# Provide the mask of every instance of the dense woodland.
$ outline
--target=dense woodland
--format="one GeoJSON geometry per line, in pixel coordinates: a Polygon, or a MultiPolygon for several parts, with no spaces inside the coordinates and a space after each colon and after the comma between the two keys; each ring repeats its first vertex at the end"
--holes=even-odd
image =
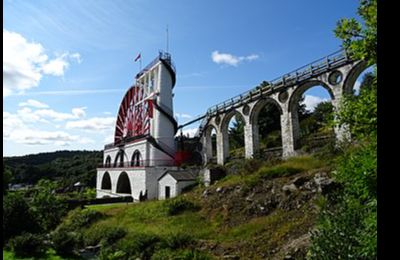
{"type": "Polygon", "coordinates": [[[102,151],[58,151],[56,152],[44,153],[22,156],[8,157],[2,158],[6,168],[11,172],[11,178],[8,183],[14,183],[35,184],[42,179],[47,179],[59,182],[59,187],[71,187],[74,183],[79,182],[89,187],[94,188],[96,183],[96,169],[102,162],[102,151]]]}

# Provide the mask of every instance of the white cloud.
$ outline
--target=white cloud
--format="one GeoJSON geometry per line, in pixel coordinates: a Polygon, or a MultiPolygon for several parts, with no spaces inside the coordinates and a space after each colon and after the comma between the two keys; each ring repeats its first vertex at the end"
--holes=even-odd
{"type": "Polygon", "coordinates": [[[328,99],[315,96],[309,95],[305,95],[305,97],[303,103],[304,104],[306,105],[306,109],[310,111],[311,112],[313,112],[315,108],[319,103],[328,101],[328,99]]]}
{"type": "Polygon", "coordinates": [[[70,57],[76,60],[79,64],[82,63],[81,55],[78,53],[74,53],[70,55],[70,57]]]}
{"type": "Polygon", "coordinates": [[[188,114],[182,113],[175,113],[175,116],[179,118],[185,118],[189,119],[193,117],[192,116],[188,114]]]}
{"type": "Polygon", "coordinates": [[[68,54],[64,54],[52,60],[47,63],[42,65],[42,68],[41,68],[44,74],[52,75],[57,76],[62,76],[64,75],[64,71],[68,68],[69,64],[66,59],[67,58],[66,55],[68,54]]]}
{"type": "Polygon", "coordinates": [[[213,62],[217,63],[218,64],[226,64],[232,66],[238,66],[239,63],[243,61],[252,61],[259,58],[259,56],[255,54],[253,54],[246,56],[238,56],[240,57],[227,53],[221,53],[218,51],[213,51],[211,55],[213,62]]]}
{"type": "Polygon", "coordinates": [[[82,118],[82,117],[86,116],[86,114],[85,109],[88,107],[81,107],[79,108],[73,108],[72,110],[72,114],[78,118],[82,118]]]}
{"type": "Polygon", "coordinates": [[[41,130],[34,128],[26,123],[34,122],[38,118],[33,118],[28,116],[36,115],[32,113],[30,108],[24,107],[15,114],[12,114],[8,112],[3,112],[3,139],[12,141],[18,143],[32,145],[45,145],[68,146],[72,143],[78,143],[85,144],[94,143],[94,140],[86,137],[81,137],[77,135],[73,135],[64,131],[59,130],[55,131],[41,130]]]}
{"type": "Polygon", "coordinates": [[[110,134],[106,136],[103,141],[106,145],[107,144],[114,142],[114,134],[110,134]]]}
{"type": "Polygon", "coordinates": [[[12,131],[7,138],[17,143],[20,143],[32,145],[40,145],[51,144],[53,143],[57,145],[62,145],[64,146],[69,144],[69,142],[78,140],[79,136],[71,135],[63,131],[45,131],[33,129],[17,129],[12,131]]]}
{"type": "Polygon", "coordinates": [[[9,113],[10,112],[3,112],[3,138],[8,138],[13,131],[13,130],[21,128],[24,128],[25,124],[24,123],[17,115],[9,113]]]}
{"type": "Polygon", "coordinates": [[[95,131],[113,129],[115,125],[115,117],[95,117],[88,119],[84,120],[72,121],[67,122],[66,127],[68,129],[81,129],[95,131]]]}
{"type": "Polygon", "coordinates": [[[36,100],[30,99],[25,102],[23,102],[19,103],[19,106],[23,106],[24,107],[28,106],[38,108],[46,108],[50,107],[46,104],[36,100]]]}
{"type": "Polygon", "coordinates": [[[21,93],[28,89],[38,86],[41,79],[44,74],[59,76],[63,76],[65,71],[69,65],[68,59],[75,59],[78,63],[81,62],[80,56],[78,53],[70,54],[67,52],[56,57],[55,59],[49,60],[49,57],[45,53],[44,47],[39,43],[29,42],[20,34],[3,29],[3,97],[11,95],[16,92],[21,93]]]}
{"type": "Polygon", "coordinates": [[[40,145],[49,144],[57,142],[69,142],[78,140],[78,136],[71,135],[65,132],[61,131],[54,131],[56,132],[48,131],[44,131],[31,128],[24,123],[20,116],[21,115],[12,114],[8,112],[3,112],[3,139],[10,140],[19,143],[33,145],[40,145]]]}
{"type": "Polygon", "coordinates": [[[85,112],[84,109],[86,108],[74,108],[73,107],[71,115],[70,113],[64,113],[55,111],[51,109],[40,109],[33,112],[32,113],[42,118],[49,118],[56,121],[61,121],[71,119],[77,119],[81,118],[85,116],[85,112]]]}

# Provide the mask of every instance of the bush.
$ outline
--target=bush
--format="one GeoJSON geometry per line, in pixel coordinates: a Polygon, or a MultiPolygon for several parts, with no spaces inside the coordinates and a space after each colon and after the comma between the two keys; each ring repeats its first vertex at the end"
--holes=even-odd
{"type": "Polygon", "coordinates": [[[127,232],[123,228],[119,227],[116,227],[100,225],[99,226],[95,226],[86,231],[83,235],[83,241],[86,247],[87,246],[92,246],[97,245],[100,243],[107,245],[111,245],[113,244],[126,235],[127,232]]]}
{"type": "Polygon", "coordinates": [[[184,211],[195,211],[199,209],[199,206],[185,198],[186,197],[177,197],[172,199],[164,201],[164,205],[167,211],[167,214],[171,216],[172,215],[176,215],[184,211]]]}
{"type": "Polygon", "coordinates": [[[34,214],[31,210],[20,192],[10,192],[4,196],[3,203],[3,245],[10,238],[25,232],[35,233],[41,229],[36,219],[34,214]]]}
{"type": "Polygon", "coordinates": [[[65,228],[71,231],[75,231],[88,226],[93,223],[103,218],[104,214],[100,212],[94,210],[88,209],[84,209],[76,208],[68,213],[67,217],[64,220],[62,224],[61,223],[62,228],[65,228]]]}
{"type": "Polygon", "coordinates": [[[289,176],[302,171],[303,170],[295,167],[280,165],[279,166],[269,167],[262,167],[258,172],[258,173],[262,178],[266,179],[277,178],[275,177],[289,176]]]}
{"type": "Polygon", "coordinates": [[[166,247],[173,249],[183,248],[193,244],[194,240],[193,236],[189,235],[191,234],[185,233],[180,232],[178,233],[174,233],[168,234],[166,238],[163,242],[163,246],[166,247]]]}
{"type": "Polygon", "coordinates": [[[209,255],[198,250],[194,249],[173,250],[169,249],[162,249],[157,251],[152,255],[151,260],[207,260],[212,259],[209,255]]]}
{"type": "Polygon", "coordinates": [[[54,191],[55,191],[58,183],[43,179],[38,182],[36,186],[37,190],[32,199],[31,207],[37,217],[41,227],[46,231],[50,231],[54,229],[60,222],[67,212],[67,206],[65,201],[59,197],[55,195],[54,191]]]}
{"type": "Polygon", "coordinates": [[[64,256],[67,255],[74,255],[74,249],[77,247],[81,244],[82,239],[79,233],[67,230],[62,228],[58,228],[56,231],[51,234],[51,238],[53,243],[53,247],[57,253],[64,256]]]}
{"type": "Polygon", "coordinates": [[[335,196],[329,196],[327,204],[321,214],[317,230],[312,237],[309,259],[319,259],[323,258],[330,259],[376,259],[377,255],[377,220],[376,167],[376,142],[371,142],[360,146],[356,148],[351,148],[337,160],[337,168],[336,179],[343,185],[343,191],[335,196]]]}
{"type": "Polygon", "coordinates": [[[233,160],[227,163],[225,167],[229,173],[229,175],[237,175],[235,174],[245,175],[250,174],[258,170],[261,166],[263,162],[261,160],[255,159],[242,159],[240,160],[233,160]]]}
{"type": "Polygon", "coordinates": [[[45,253],[47,249],[47,247],[44,242],[43,236],[35,234],[27,233],[23,233],[22,235],[14,237],[15,238],[10,239],[9,244],[11,249],[17,257],[18,256],[36,256],[41,255],[45,253]]]}
{"type": "Polygon", "coordinates": [[[115,245],[109,246],[103,246],[100,252],[100,259],[134,259],[138,258],[143,259],[149,259],[158,248],[161,240],[156,234],[142,233],[131,235],[129,238],[120,239],[115,245]],[[122,257],[122,252],[124,253],[122,257]]]}

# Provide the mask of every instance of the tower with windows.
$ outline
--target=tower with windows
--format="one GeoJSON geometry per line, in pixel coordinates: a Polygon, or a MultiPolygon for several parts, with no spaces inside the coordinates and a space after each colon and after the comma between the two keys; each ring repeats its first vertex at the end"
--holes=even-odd
{"type": "Polygon", "coordinates": [[[130,87],[124,96],[120,104],[116,120],[114,139],[113,143],[105,145],[103,163],[97,170],[97,198],[106,197],[132,196],[135,201],[144,198],[157,198],[157,179],[168,170],[176,169],[175,164],[175,154],[176,148],[174,137],[177,130],[177,123],[173,116],[173,108],[172,91],[176,81],[176,74],[170,53],[160,52],[156,58],[136,75],[134,85],[130,87]]]}

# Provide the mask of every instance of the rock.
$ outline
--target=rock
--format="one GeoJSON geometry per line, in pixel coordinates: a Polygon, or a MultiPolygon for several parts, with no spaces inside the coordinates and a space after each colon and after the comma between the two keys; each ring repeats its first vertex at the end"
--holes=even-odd
{"type": "Polygon", "coordinates": [[[226,259],[240,259],[239,256],[235,255],[224,255],[223,258],[226,259]]]}
{"type": "Polygon", "coordinates": [[[291,255],[287,255],[283,258],[286,259],[294,259],[291,255]]]}
{"type": "Polygon", "coordinates": [[[265,209],[265,207],[261,206],[259,206],[259,209],[262,211],[266,210],[265,209]]]}
{"type": "Polygon", "coordinates": [[[291,183],[293,184],[288,184],[290,185],[287,184],[282,187],[282,190],[287,193],[293,192],[298,190],[295,184],[291,183]]]}
{"type": "Polygon", "coordinates": [[[222,187],[218,187],[216,190],[217,194],[218,193],[223,191],[222,187]]]}
{"type": "Polygon", "coordinates": [[[329,190],[330,190],[335,186],[333,180],[328,177],[326,173],[319,173],[314,176],[314,181],[317,186],[317,188],[318,192],[325,193],[329,192],[329,190]]]}
{"type": "Polygon", "coordinates": [[[300,177],[295,178],[293,182],[293,184],[294,184],[298,187],[302,186],[305,183],[309,180],[309,177],[304,176],[300,176],[300,177]]]}

